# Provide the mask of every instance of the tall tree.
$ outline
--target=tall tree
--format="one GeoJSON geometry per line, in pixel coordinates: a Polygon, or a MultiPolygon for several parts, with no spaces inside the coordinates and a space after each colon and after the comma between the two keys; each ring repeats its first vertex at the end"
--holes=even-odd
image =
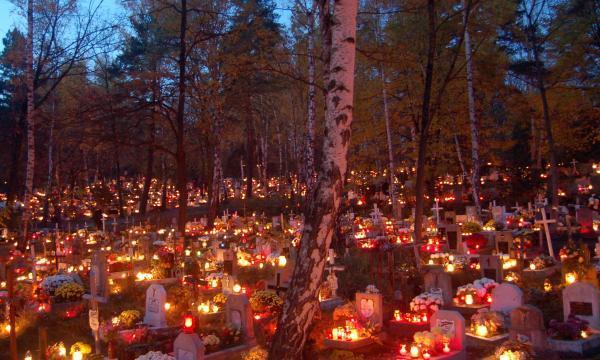
{"type": "Polygon", "coordinates": [[[25,189],[23,223],[24,244],[27,241],[29,221],[31,217],[31,201],[33,193],[33,186],[35,167],[35,128],[34,79],[33,56],[33,0],[28,0],[27,5],[27,26],[26,69],[27,99],[27,113],[26,117],[27,129],[27,160],[25,180],[25,189]]]}
{"type": "Polygon", "coordinates": [[[328,0],[320,0],[319,5],[320,11],[322,39],[328,71],[326,75],[326,103],[325,134],[323,146],[323,158],[320,166],[316,185],[312,190],[305,210],[306,220],[300,244],[300,248],[290,287],[287,293],[282,313],[279,319],[276,333],[272,342],[269,355],[269,359],[301,359],[302,350],[308,336],[314,315],[318,308],[317,293],[321,284],[327,250],[330,246],[342,194],[347,168],[347,152],[350,140],[353,108],[356,22],[358,2],[354,0],[339,0],[334,2],[332,14],[328,0]]]}
{"type": "Polygon", "coordinates": [[[462,5],[464,13],[463,17],[464,27],[465,60],[466,64],[467,95],[468,101],[468,110],[470,130],[471,146],[471,155],[472,165],[470,181],[473,201],[478,213],[480,212],[480,201],[479,197],[480,191],[480,171],[479,148],[479,142],[478,127],[476,115],[475,100],[473,81],[473,66],[471,44],[469,29],[467,22],[469,15],[467,11],[469,11],[464,0],[462,0],[462,5]]]}

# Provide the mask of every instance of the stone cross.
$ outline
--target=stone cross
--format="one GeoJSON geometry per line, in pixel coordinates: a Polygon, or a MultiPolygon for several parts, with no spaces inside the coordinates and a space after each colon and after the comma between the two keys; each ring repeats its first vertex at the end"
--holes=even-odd
{"type": "Polygon", "coordinates": [[[554,258],[555,257],[551,238],[548,224],[552,223],[556,223],[556,220],[551,219],[547,219],[545,209],[543,206],[541,209],[540,207],[540,211],[542,218],[542,220],[536,220],[535,223],[538,224],[542,224],[544,227],[545,234],[550,256],[554,258]]]}

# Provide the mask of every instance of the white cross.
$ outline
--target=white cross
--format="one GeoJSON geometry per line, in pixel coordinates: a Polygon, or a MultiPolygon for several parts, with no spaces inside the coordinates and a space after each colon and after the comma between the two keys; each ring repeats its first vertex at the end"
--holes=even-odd
{"type": "Polygon", "coordinates": [[[441,210],[444,208],[439,207],[439,199],[436,198],[435,201],[435,205],[431,210],[435,211],[436,217],[436,222],[439,226],[440,221],[439,210],[441,210]]]}
{"type": "Polygon", "coordinates": [[[536,220],[535,223],[538,224],[542,224],[544,227],[545,234],[550,256],[554,258],[554,253],[550,235],[549,227],[548,224],[552,223],[556,223],[556,220],[551,219],[547,219],[546,215],[545,208],[541,207],[540,212],[542,216],[542,220],[536,220]]]}

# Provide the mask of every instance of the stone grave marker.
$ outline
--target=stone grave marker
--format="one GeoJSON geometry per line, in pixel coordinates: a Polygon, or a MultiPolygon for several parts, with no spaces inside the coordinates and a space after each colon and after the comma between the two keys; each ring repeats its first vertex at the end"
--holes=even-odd
{"type": "Polygon", "coordinates": [[[591,208],[583,207],[578,209],[576,213],[576,220],[581,226],[583,232],[588,233],[594,233],[593,226],[593,218],[594,212],[591,208]]]}
{"type": "Polygon", "coordinates": [[[479,217],[477,211],[477,207],[473,206],[466,206],[465,210],[467,218],[468,221],[473,222],[478,221],[479,217]]]}
{"type": "Polygon", "coordinates": [[[200,360],[204,359],[204,355],[205,349],[204,345],[198,334],[194,333],[190,334],[182,332],[174,339],[173,348],[173,352],[175,356],[175,360],[200,360]]]}
{"type": "Polygon", "coordinates": [[[383,306],[382,297],[381,293],[367,293],[357,292],[356,295],[356,303],[357,311],[361,317],[367,320],[372,322],[376,326],[383,326],[383,306]]]}
{"type": "Polygon", "coordinates": [[[509,336],[510,340],[530,343],[535,350],[542,350],[546,349],[548,345],[546,333],[544,326],[543,315],[539,309],[531,305],[523,305],[511,311],[510,316],[511,325],[509,329],[509,336]]]}
{"type": "Polygon", "coordinates": [[[92,297],[100,298],[97,300],[104,303],[109,296],[109,289],[107,271],[108,270],[106,258],[106,254],[100,251],[96,251],[92,256],[91,266],[90,273],[90,280],[95,282],[95,294],[91,294],[92,297]]]}
{"type": "Polygon", "coordinates": [[[494,222],[499,223],[505,224],[506,218],[506,210],[505,206],[493,206],[491,210],[492,214],[492,219],[493,217],[494,222]]]}
{"type": "Polygon", "coordinates": [[[235,276],[236,270],[237,259],[234,253],[231,249],[226,249],[223,253],[223,263],[224,267],[223,269],[224,273],[226,273],[235,276]]]}
{"type": "Polygon", "coordinates": [[[162,285],[154,284],[148,287],[146,294],[145,311],[144,320],[143,322],[151,327],[160,328],[166,327],[166,319],[165,306],[167,294],[165,289],[162,285]]]}
{"type": "Polygon", "coordinates": [[[444,214],[444,220],[446,224],[456,224],[456,213],[453,211],[445,211],[444,214]]]}
{"type": "Polygon", "coordinates": [[[497,311],[505,313],[510,313],[514,309],[523,305],[523,292],[517,285],[509,283],[501,283],[495,287],[492,291],[492,302],[490,306],[490,311],[497,311]]]}
{"type": "Polygon", "coordinates": [[[495,255],[480,255],[479,260],[480,268],[482,277],[484,277],[500,282],[503,280],[503,273],[502,262],[499,256],[495,255]]]}
{"type": "Polygon", "coordinates": [[[589,283],[578,281],[564,288],[562,293],[563,299],[563,313],[565,321],[566,321],[569,315],[572,314],[589,322],[590,326],[596,328],[600,328],[600,290],[589,283]]]}
{"type": "Polygon", "coordinates": [[[444,303],[444,305],[448,305],[452,303],[453,292],[452,289],[452,280],[450,275],[443,271],[434,269],[427,272],[424,277],[424,285],[425,291],[429,292],[433,289],[440,289],[444,303]]]}
{"type": "Polygon", "coordinates": [[[459,225],[454,224],[450,224],[445,227],[446,231],[446,235],[448,240],[448,246],[450,250],[457,251],[462,251],[462,237],[459,225]]]}
{"type": "Polygon", "coordinates": [[[225,308],[226,322],[239,330],[245,342],[250,342],[255,340],[253,324],[253,314],[247,297],[243,294],[233,294],[228,296],[225,308]]]}
{"type": "Polygon", "coordinates": [[[465,347],[465,319],[459,312],[450,310],[439,310],[431,316],[430,323],[431,328],[437,327],[442,329],[446,333],[450,334],[450,341],[449,346],[452,351],[463,351],[465,347]]]}
{"type": "Polygon", "coordinates": [[[222,290],[223,294],[224,294],[228,295],[233,293],[233,287],[235,284],[235,280],[232,276],[228,274],[224,274],[222,278],[221,277],[222,290]]]}
{"type": "Polygon", "coordinates": [[[498,253],[507,254],[511,254],[513,250],[513,236],[511,231],[497,231],[494,235],[495,248],[498,253]]]}

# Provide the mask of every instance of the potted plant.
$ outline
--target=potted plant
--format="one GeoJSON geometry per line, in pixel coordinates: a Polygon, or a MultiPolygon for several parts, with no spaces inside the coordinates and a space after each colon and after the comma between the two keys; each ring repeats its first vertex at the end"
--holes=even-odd
{"type": "Polygon", "coordinates": [[[124,343],[129,344],[137,343],[145,339],[148,329],[146,325],[139,323],[142,318],[141,312],[137,310],[125,310],[119,315],[118,320],[119,331],[118,331],[120,338],[124,343]]]}
{"type": "Polygon", "coordinates": [[[51,299],[52,303],[52,309],[64,318],[72,318],[78,316],[84,308],[82,300],[83,294],[85,293],[85,289],[80,285],[71,281],[70,283],[64,283],[54,291],[54,295],[51,299]]]}

